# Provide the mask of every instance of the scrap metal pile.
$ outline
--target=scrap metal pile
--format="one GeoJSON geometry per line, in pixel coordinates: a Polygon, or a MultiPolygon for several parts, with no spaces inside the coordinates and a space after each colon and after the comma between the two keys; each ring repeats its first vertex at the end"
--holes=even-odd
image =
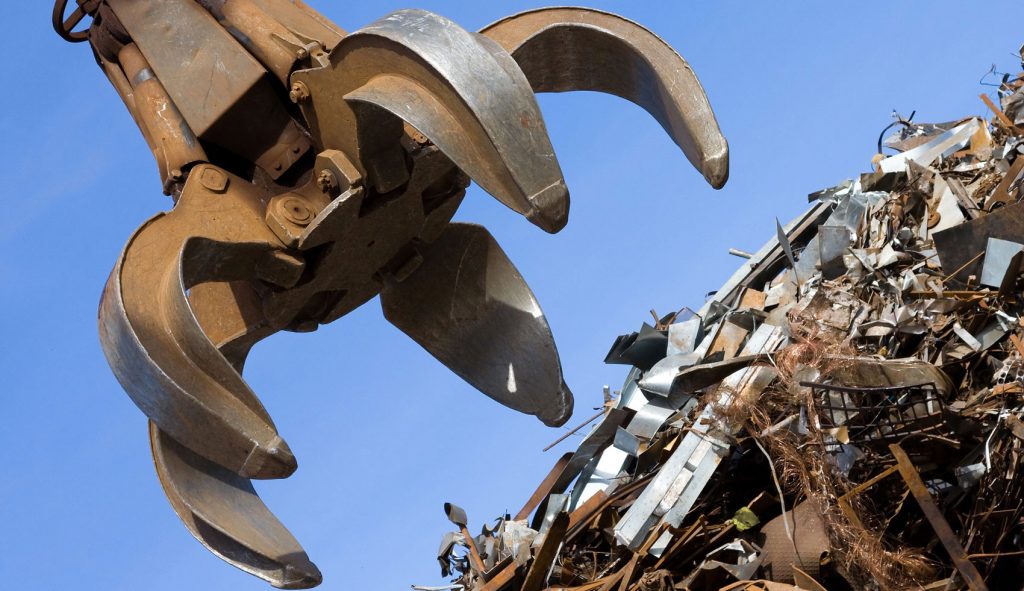
{"type": "Polygon", "coordinates": [[[563,455],[521,509],[471,535],[464,512],[452,504],[444,508],[459,530],[445,535],[438,558],[452,588],[478,591],[562,589],[644,591],[742,589],[1018,589],[1024,573],[1023,482],[1016,471],[1024,442],[1024,301],[1020,298],[1024,256],[1024,203],[1019,203],[1024,163],[1024,75],[1003,78],[997,103],[983,96],[994,117],[924,125],[900,118],[883,134],[871,173],[810,195],[811,209],[784,227],[745,263],[697,312],[673,313],[616,340],[605,362],[633,366],[617,398],[608,394],[594,426],[575,452],[563,455]]]}

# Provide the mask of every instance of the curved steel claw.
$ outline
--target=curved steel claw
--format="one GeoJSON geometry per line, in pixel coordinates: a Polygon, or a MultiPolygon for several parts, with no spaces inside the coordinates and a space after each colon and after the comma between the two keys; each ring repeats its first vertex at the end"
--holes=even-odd
{"type": "Polygon", "coordinates": [[[687,62],[670,46],[650,31],[638,24],[616,15],[585,8],[542,8],[510,16],[486,27],[480,32],[497,42],[515,59],[536,92],[558,92],[585,90],[609,93],[631,101],[648,111],[662,126],[691,162],[714,188],[721,188],[728,180],[728,145],[720,130],[703,88],[687,62]]]}
{"type": "Polygon", "coordinates": [[[205,334],[190,307],[187,294],[191,287],[206,281],[227,281],[260,277],[280,283],[294,283],[303,269],[301,262],[282,255],[280,242],[263,222],[262,211],[264,197],[250,184],[209,165],[194,168],[178,203],[170,213],[158,215],[142,226],[129,242],[110,277],[101,300],[99,319],[102,346],[114,373],[137,406],[163,430],[192,451],[243,476],[257,478],[284,478],[296,470],[296,460],[255,394],[205,334]]]}
{"type": "Polygon", "coordinates": [[[404,181],[404,165],[397,150],[403,119],[426,137],[486,191],[548,232],[558,232],[567,222],[569,199],[565,183],[529,82],[512,59],[489,38],[469,32],[441,16],[421,10],[400,10],[346,37],[330,55],[330,67],[296,72],[291,79],[308,87],[310,97],[300,105],[321,147],[340,149],[361,166],[380,193],[394,188],[404,181]]]}
{"type": "Polygon", "coordinates": [[[195,538],[217,556],[236,567],[270,582],[275,587],[286,589],[301,589],[314,587],[322,581],[322,575],[295,539],[260,500],[250,481],[192,452],[164,433],[151,420],[150,439],[154,460],[161,485],[175,511],[195,538]]]}
{"type": "Polygon", "coordinates": [[[520,274],[488,231],[479,225],[452,223],[423,254],[424,260],[413,274],[400,283],[388,283],[380,293],[385,317],[467,382],[505,406],[536,416],[548,426],[564,424],[572,414],[573,397],[563,380],[559,357],[547,322],[535,297],[520,274]]]}

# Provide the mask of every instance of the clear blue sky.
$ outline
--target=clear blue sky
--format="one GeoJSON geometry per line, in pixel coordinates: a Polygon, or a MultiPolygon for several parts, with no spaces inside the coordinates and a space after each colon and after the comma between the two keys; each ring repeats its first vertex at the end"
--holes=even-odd
{"type": "MultiPolygon", "coordinates": [[[[542,95],[539,100],[574,200],[570,223],[561,234],[549,236],[474,188],[457,217],[487,224],[532,286],[549,318],[578,409],[572,425],[600,404],[602,384],[620,385],[625,371],[601,362],[615,335],[638,328],[652,307],[662,313],[687,305],[697,307],[739,264],[727,248],[756,249],[775,232],[775,216],[785,221],[806,207],[806,194],[866,170],[879,132],[894,108],[925,122],[984,113],[978,80],[994,61],[1002,70],[1017,71],[1016,50],[1023,41],[1018,3],[882,2],[800,4],[593,1],[593,6],[622,14],[654,29],[690,61],[705,87],[732,148],[731,180],[720,193],[708,188],[654,121],[638,108],[617,98],[590,94],[542,95]]],[[[151,464],[144,417],[121,391],[99,349],[95,311],[102,285],[127,237],[147,218],[171,204],[161,192],[150,151],[85,47],[63,44],[49,29],[49,1],[11,2],[5,10],[0,115],[4,215],[0,216],[0,315],[4,467],[0,477],[0,579],[5,590],[269,589],[264,583],[223,564],[192,539],[164,499],[151,464]]],[[[384,320],[375,301],[313,334],[279,334],[255,348],[245,373],[300,461],[292,479],[257,484],[259,491],[325,573],[323,589],[407,589],[409,584],[440,581],[434,554],[447,524],[441,505],[450,500],[466,508],[474,528],[507,510],[515,511],[561,452],[577,445],[575,437],[545,455],[539,450],[562,433],[495,404],[466,385],[384,320]]],[[[419,7],[442,13],[471,30],[539,2],[420,1],[419,7]]],[[[340,25],[352,31],[407,3],[310,1],[340,25]]]]}

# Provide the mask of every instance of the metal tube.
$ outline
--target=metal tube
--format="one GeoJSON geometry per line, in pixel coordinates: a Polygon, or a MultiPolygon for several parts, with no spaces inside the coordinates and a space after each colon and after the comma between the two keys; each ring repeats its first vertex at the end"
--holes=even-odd
{"type": "Polygon", "coordinates": [[[171,194],[171,185],[182,180],[188,165],[208,160],[206,154],[192,131],[157,78],[139,49],[133,42],[124,46],[118,53],[118,60],[130,85],[134,99],[134,113],[141,127],[146,127],[159,167],[165,194],[171,194]]]}

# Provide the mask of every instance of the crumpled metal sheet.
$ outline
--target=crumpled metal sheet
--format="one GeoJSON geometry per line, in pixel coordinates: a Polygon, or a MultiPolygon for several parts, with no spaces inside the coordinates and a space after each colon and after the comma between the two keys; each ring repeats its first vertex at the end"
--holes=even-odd
{"type": "Polygon", "coordinates": [[[763,553],[761,549],[748,541],[738,539],[721,546],[709,552],[705,560],[697,568],[695,572],[682,583],[682,589],[687,590],[706,588],[708,583],[704,582],[703,586],[698,587],[698,580],[704,578],[710,578],[715,576],[714,571],[723,571],[735,581],[749,580],[757,571],[763,560],[763,553]]]}

